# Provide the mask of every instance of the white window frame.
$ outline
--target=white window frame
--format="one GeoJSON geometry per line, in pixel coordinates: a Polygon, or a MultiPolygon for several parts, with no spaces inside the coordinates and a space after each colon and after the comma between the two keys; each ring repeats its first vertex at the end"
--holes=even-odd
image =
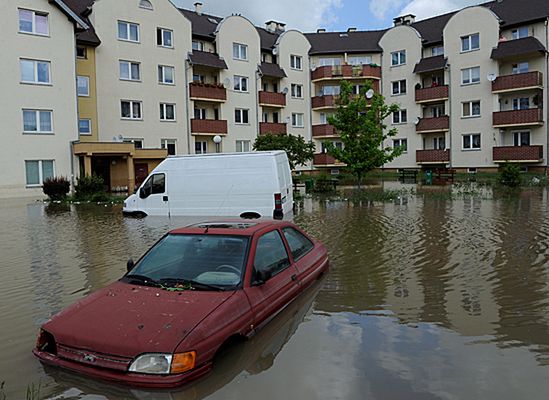
{"type": "Polygon", "coordinates": [[[404,48],[403,50],[395,51],[396,52],[391,52],[391,66],[393,67],[397,66],[406,65],[406,51],[404,48]]]}
{"type": "Polygon", "coordinates": [[[46,85],[52,85],[51,72],[51,61],[20,58],[20,82],[25,84],[46,85]],[[33,71],[34,79],[31,81],[24,80],[22,72],[22,66],[24,62],[29,62],[33,63],[33,71]],[[48,81],[44,82],[38,81],[38,63],[46,64],[48,67],[48,81]]]}
{"type": "Polygon", "coordinates": [[[404,80],[400,80],[391,82],[391,92],[393,96],[404,95],[407,93],[407,82],[405,78],[404,80]],[[398,91],[395,92],[395,88],[394,84],[397,83],[398,83],[398,91]],[[404,87],[404,91],[403,89],[404,87]]]}
{"type": "Polygon", "coordinates": [[[158,83],[164,85],[175,85],[175,69],[173,66],[165,65],[158,65],[158,83]],[[167,69],[171,69],[172,73],[172,82],[166,81],[166,75],[165,70],[167,69]]]}
{"type": "Polygon", "coordinates": [[[303,85],[299,84],[293,84],[292,82],[291,87],[291,97],[294,99],[303,99],[303,85]]]}
{"type": "Polygon", "coordinates": [[[133,144],[136,149],[143,149],[144,147],[144,139],[142,138],[124,138],[123,141],[125,143],[129,143],[133,144]]]}
{"type": "Polygon", "coordinates": [[[53,110],[35,109],[26,109],[26,108],[22,110],[22,118],[23,126],[22,132],[25,134],[54,134],[54,129],[53,110]],[[33,112],[35,115],[36,126],[36,130],[25,130],[25,123],[24,118],[25,112],[33,112]],[[51,125],[51,130],[41,130],[41,113],[49,113],[50,117],[51,125]]]}
{"type": "Polygon", "coordinates": [[[234,42],[233,43],[233,59],[237,60],[246,61],[248,60],[248,46],[245,44],[234,42]]]}
{"type": "Polygon", "coordinates": [[[249,109],[235,108],[235,112],[234,114],[235,120],[235,124],[240,125],[248,125],[250,124],[249,115],[249,109]]]}
{"type": "Polygon", "coordinates": [[[157,27],[157,46],[165,48],[173,49],[174,47],[174,35],[173,30],[165,28],[157,27]],[[171,41],[171,45],[166,45],[164,39],[164,33],[166,32],[170,33],[171,41]],[[160,31],[161,43],[158,43],[158,35],[160,31]]]}
{"type": "Polygon", "coordinates": [[[290,68],[296,70],[300,70],[300,72],[303,68],[303,64],[302,62],[303,58],[300,56],[291,54],[290,57],[290,68]]]}
{"type": "Polygon", "coordinates": [[[481,101],[479,100],[472,100],[474,101],[470,101],[462,102],[462,118],[476,118],[481,117],[481,101]],[[474,106],[477,102],[478,104],[478,113],[474,113],[474,106]],[[467,107],[468,114],[467,112],[467,115],[465,111],[466,111],[465,107],[467,107]]]}
{"type": "Polygon", "coordinates": [[[396,139],[393,139],[393,148],[402,147],[404,147],[402,153],[405,154],[408,152],[407,139],[408,138],[400,138],[396,139]]]}
{"type": "Polygon", "coordinates": [[[118,20],[117,23],[117,39],[121,41],[123,41],[135,43],[140,43],[140,24],[122,20],[118,20]],[[135,40],[131,39],[131,27],[132,25],[137,27],[137,39],[135,40]],[[126,36],[128,37],[122,37],[118,34],[120,34],[119,28],[120,24],[124,24],[126,28],[126,36]]]}
{"type": "Polygon", "coordinates": [[[436,150],[445,150],[446,148],[446,140],[445,136],[441,136],[439,137],[434,137],[433,140],[433,149],[436,150]]]}
{"type": "Polygon", "coordinates": [[[518,131],[513,131],[513,146],[516,147],[527,146],[531,146],[531,131],[529,130],[522,130],[518,131]],[[528,144],[522,144],[522,134],[526,134],[528,138],[528,144]]]}
{"type": "Polygon", "coordinates": [[[480,133],[473,133],[469,134],[463,134],[462,137],[462,150],[465,151],[477,151],[481,150],[482,146],[481,135],[480,133]],[[478,147],[474,147],[474,139],[475,135],[479,137],[479,145],[478,147]],[[465,138],[469,136],[470,146],[471,147],[465,147],[465,138]]]}
{"type": "Polygon", "coordinates": [[[127,81],[140,82],[141,80],[141,68],[140,70],[141,65],[139,62],[135,62],[126,60],[119,60],[119,79],[123,81],[127,81]],[[122,74],[122,68],[121,68],[123,64],[127,65],[128,69],[129,77],[127,78],[123,77],[122,74]],[[132,66],[133,66],[136,65],[137,67],[138,72],[138,76],[137,78],[133,77],[132,70],[132,66]]]}
{"type": "Polygon", "coordinates": [[[528,73],[529,71],[529,63],[528,61],[524,61],[522,62],[518,62],[514,64],[512,64],[512,74],[517,74],[528,73]]]}
{"type": "Polygon", "coordinates": [[[512,36],[512,40],[515,40],[527,37],[531,36],[530,35],[530,31],[529,26],[523,26],[512,30],[511,34],[512,36]]]}
{"type": "Polygon", "coordinates": [[[516,111],[521,110],[526,110],[531,108],[530,105],[531,102],[529,97],[519,97],[517,98],[513,98],[512,101],[512,110],[516,111]],[[523,107],[522,100],[527,100],[528,106],[529,107],[523,107]]]}
{"type": "Polygon", "coordinates": [[[461,47],[461,53],[465,53],[478,50],[480,49],[480,33],[475,33],[467,35],[461,37],[460,39],[461,47]],[[474,37],[478,37],[478,47],[473,47],[473,39],[474,37]],[[467,46],[464,46],[466,42],[467,46]]]}
{"type": "Polygon", "coordinates": [[[476,66],[476,67],[465,68],[461,70],[461,84],[462,86],[478,84],[480,83],[480,74],[481,76],[480,66],[476,66]],[[478,76],[478,80],[474,81],[473,80],[473,73],[474,69],[479,71],[478,76]]]}
{"type": "Polygon", "coordinates": [[[302,113],[292,113],[291,118],[292,127],[295,128],[304,128],[304,114],[302,113]]]}
{"type": "Polygon", "coordinates": [[[208,150],[207,148],[208,146],[208,142],[206,141],[195,141],[195,154],[207,154],[208,150]],[[198,153],[197,150],[197,145],[198,143],[200,147],[200,151],[198,153]]]}
{"type": "Polygon", "coordinates": [[[19,8],[18,11],[19,33],[26,34],[41,36],[49,36],[50,31],[49,28],[49,14],[46,12],[37,11],[23,8],[19,8]],[[30,31],[21,30],[21,11],[24,11],[32,13],[32,30],[30,31]],[[46,27],[46,33],[36,32],[36,19],[37,15],[39,16],[46,17],[47,22],[46,27]]]}
{"type": "Polygon", "coordinates": [[[78,127],[79,135],[83,135],[87,136],[92,135],[92,120],[89,118],[80,118],[78,122],[79,122],[78,127]],[[88,123],[89,131],[85,132],[81,131],[80,121],[81,122],[83,121],[87,121],[88,123]]]}
{"type": "Polygon", "coordinates": [[[234,75],[233,78],[233,87],[234,91],[239,92],[248,93],[249,91],[249,78],[244,76],[234,75]]]}
{"type": "Polygon", "coordinates": [[[176,115],[176,105],[173,103],[160,103],[160,119],[161,121],[174,122],[177,120],[176,115]],[[173,109],[173,118],[167,118],[167,110],[170,105],[173,109]]]}
{"type": "Polygon", "coordinates": [[[407,110],[405,109],[401,109],[392,113],[392,124],[394,125],[398,125],[407,124],[407,110]]]}
{"type": "Polygon", "coordinates": [[[89,97],[90,95],[90,78],[91,77],[87,76],[78,75],[77,78],[77,93],[78,97],[89,97]],[[80,93],[80,82],[86,82],[85,88],[87,92],[84,92],[80,93]]]}
{"type": "Polygon", "coordinates": [[[444,55],[444,46],[435,46],[431,48],[431,56],[435,56],[444,55]]]}
{"type": "Polygon", "coordinates": [[[333,66],[338,66],[342,65],[342,59],[337,57],[324,57],[326,58],[321,58],[320,57],[318,66],[330,66],[335,67],[333,66]]]}
{"type": "Polygon", "coordinates": [[[169,139],[163,138],[165,139],[161,139],[161,149],[164,149],[169,150],[168,149],[169,144],[174,146],[174,154],[170,154],[168,150],[168,152],[168,155],[176,155],[177,153],[177,139],[169,139]]]}
{"type": "Polygon", "coordinates": [[[236,140],[235,147],[236,152],[250,152],[252,148],[251,145],[251,141],[249,140],[236,140]]]}
{"type": "Polygon", "coordinates": [[[351,65],[356,66],[367,65],[372,64],[372,57],[370,56],[350,56],[348,59],[348,63],[351,65]]]}
{"type": "Polygon", "coordinates": [[[203,41],[193,40],[192,43],[192,50],[199,51],[204,51],[204,48],[205,46],[203,41]]]}
{"type": "Polygon", "coordinates": [[[120,115],[122,120],[143,120],[143,105],[142,101],[138,100],[124,100],[124,99],[120,101],[120,109],[121,113],[120,115]],[[130,107],[130,117],[126,117],[122,116],[122,103],[126,103],[125,102],[129,103],[130,107]],[[133,105],[135,104],[139,104],[140,115],[139,117],[135,117],[134,113],[134,109],[133,105]]]}
{"type": "Polygon", "coordinates": [[[55,160],[51,159],[48,160],[25,160],[25,171],[26,187],[42,187],[44,182],[44,170],[43,163],[46,162],[52,162],[53,172],[52,178],[56,176],[55,167],[55,160]],[[27,180],[27,172],[26,165],[27,167],[27,162],[38,162],[39,183],[28,184],[27,180]]]}

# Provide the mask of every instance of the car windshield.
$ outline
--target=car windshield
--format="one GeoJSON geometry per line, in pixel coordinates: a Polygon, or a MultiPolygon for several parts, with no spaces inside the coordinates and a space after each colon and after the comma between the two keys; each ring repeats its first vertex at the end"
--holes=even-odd
{"type": "Polygon", "coordinates": [[[130,282],[151,284],[170,289],[219,290],[235,289],[241,283],[249,238],[238,236],[169,234],[156,244],[135,266],[123,279],[130,282]]]}

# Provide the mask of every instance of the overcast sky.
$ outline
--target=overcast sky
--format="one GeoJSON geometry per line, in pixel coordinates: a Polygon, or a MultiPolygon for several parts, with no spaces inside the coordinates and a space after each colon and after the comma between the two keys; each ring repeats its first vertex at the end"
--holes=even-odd
{"type": "MultiPolygon", "coordinates": [[[[331,31],[345,30],[349,27],[355,27],[361,29],[379,29],[391,26],[393,17],[406,14],[415,14],[419,20],[467,6],[485,2],[477,0],[278,0],[274,1],[242,0],[202,0],[204,12],[220,16],[225,16],[235,13],[239,13],[249,18],[257,25],[262,26],[267,20],[274,20],[286,23],[289,29],[294,28],[309,32],[321,27],[325,28],[331,31]]],[[[176,4],[185,8],[193,9],[196,0],[171,0],[176,4]]]]}

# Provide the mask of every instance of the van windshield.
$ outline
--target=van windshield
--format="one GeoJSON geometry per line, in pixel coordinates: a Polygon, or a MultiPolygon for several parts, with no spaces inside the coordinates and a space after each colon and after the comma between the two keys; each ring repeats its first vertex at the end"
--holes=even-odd
{"type": "Polygon", "coordinates": [[[189,289],[198,290],[227,290],[234,289],[240,285],[243,275],[249,238],[248,237],[216,235],[200,235],[168,234],[152,248],[146,254],[121,280],[132,283],[150,284],[171,290],[185,290],[189,289]]]}

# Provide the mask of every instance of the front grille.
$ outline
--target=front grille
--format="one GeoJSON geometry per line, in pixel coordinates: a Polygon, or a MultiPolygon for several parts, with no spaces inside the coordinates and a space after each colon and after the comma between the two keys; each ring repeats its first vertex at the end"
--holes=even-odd
{"type": "Polygon", "coordinates": [[[101,353],[75,348],[69,346],[58,344],[58,356],[65,359],[87,365],[99,368],[105,368],[114,370],[127,371],[132,360],[131,358],[101,353]]]}

